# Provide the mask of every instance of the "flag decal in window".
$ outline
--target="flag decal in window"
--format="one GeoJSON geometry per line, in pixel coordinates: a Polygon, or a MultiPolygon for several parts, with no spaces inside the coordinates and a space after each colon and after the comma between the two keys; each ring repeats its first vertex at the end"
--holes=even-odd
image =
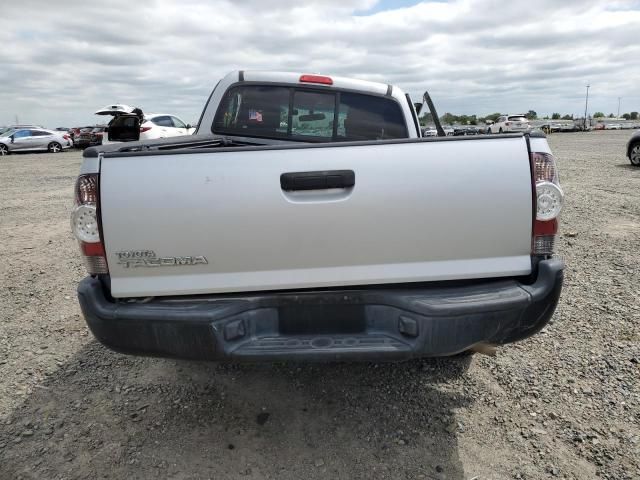
{"type": "Polygon", "coordinates": [[[256,110],[249,110],[249,120],[252,120],[257,122],[261,122],[263,121],[261,112],[256,110]]]}

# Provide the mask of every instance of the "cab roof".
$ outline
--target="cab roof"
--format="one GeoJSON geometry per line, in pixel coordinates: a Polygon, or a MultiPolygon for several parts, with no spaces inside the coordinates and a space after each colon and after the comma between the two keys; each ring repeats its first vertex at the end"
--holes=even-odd
{"type": "Polygon", "coordinates": [[[231,72],[228,76],[236,76],[240,81],[251,82],[260,82],[279,83],[309,85],[321,85],[343,89],[357,90],[382,95],[391,95],[392,90],[397,93],[398,88],[388,84],[344,77],[338,76],[313,73],[284,72],[262,71],[253,71],[239,71],[231,72]],[[328,78],[333,82],[329,85],[318,82],[308,81],[300,81],[304,77],[315,77],[328,78]]]}

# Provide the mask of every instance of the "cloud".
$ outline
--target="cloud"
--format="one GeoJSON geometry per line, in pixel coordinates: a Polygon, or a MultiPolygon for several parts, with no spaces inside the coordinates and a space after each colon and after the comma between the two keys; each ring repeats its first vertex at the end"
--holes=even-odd
{"type": "Polygon", "coordinates": [[[586,83],[590,82],[590,109],[609,112],[617,110],[617,97],[622,97],[622,111],[640,110],[637,80],[640,76],[640,43],[636,41],[640,12],[636,1],[605,2],[586,0],[541,0],[533,7],[523,7],[523,3],[492,0],[461,0],[449,2],[423,2],[360,0],[332,0],[293,3],[287,0],[208,1],[204,0],[131,2],[122,0],[96,3],[72,0],[64,3],[26,0],[4,6],[0,39],[0,124],[12,123],[16,114],[22,122],[35,122],[52,126],[81,124],[100,121],[91,113],[105,104],[120,102],[141,106],[145,111],[170,111],[190,122],[197,119],[211,89],[222,76],[234,69],[257,69],[319,72],[395,83],[418,98],[428,88],[440,112],[477,113],[527,111],[581,113],[586,83]]]}

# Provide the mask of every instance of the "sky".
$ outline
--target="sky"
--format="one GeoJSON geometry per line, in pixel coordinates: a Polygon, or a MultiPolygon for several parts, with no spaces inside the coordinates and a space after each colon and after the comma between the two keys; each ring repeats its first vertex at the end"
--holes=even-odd
{"type": "Polygon", "coordinates": [[[621,112],[640,111],[640,0],[540,0],[457,0],[449,1],[371,0],[288,1],[284,0],[163,0],[90,2],[70,0],[23,0],[3,4],[0,42],[0,126],[16,122],[68,127],[101,122],[92,112],[110,103],[124,103],[140,107],[147,112],[176,114],[187,122],[197,121],[208,96],[219,79],[231,70],[270,70],[339,75],[396,84],[417,99],[428,89],[440,114],[519,113],[534,109],[540,116],[554,112],[583,115],[586,87],[589,83],[589,112],[617,113],[619,96],[621,112]]]}

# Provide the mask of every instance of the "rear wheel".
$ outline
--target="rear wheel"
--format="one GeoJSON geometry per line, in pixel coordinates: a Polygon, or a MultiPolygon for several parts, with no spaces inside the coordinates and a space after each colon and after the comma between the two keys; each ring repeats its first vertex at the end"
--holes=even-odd
{"type": "Polygon", "coordinates": [[[62,149],[62,145],[57,142],[51,142],[48,146],[48,151],[51,153],[57,153],[61,151],[62,149]]]}
{"type": "Polygon", "coordinates": [[[9,154],[9,150],[7,146],[3,144],[0,144],[0,156],[8,155],[9,154]]]}
{"type": "Polygon", "coordinates": [[[639,142],[632,145],[629,154],[629,158],[632,165],[636,166],[640,166],[640,142],[639,142]]]}
{"type": "Polygon", "coordinates": [[[501,127],[499,130],[500,135],[501,134],[503,133],[503,129],[501,127]]]}

